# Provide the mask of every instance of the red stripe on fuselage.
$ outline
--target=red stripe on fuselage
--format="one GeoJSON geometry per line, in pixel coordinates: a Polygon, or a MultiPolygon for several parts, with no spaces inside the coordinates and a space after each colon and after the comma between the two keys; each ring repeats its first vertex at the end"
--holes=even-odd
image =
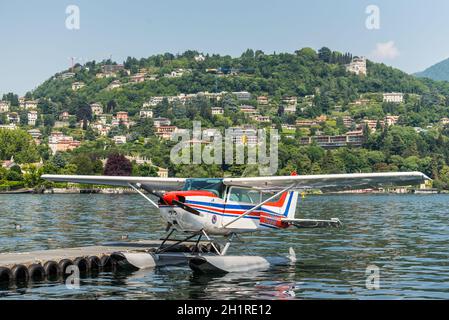
{"type": "MultiPolygon", "coordinates": [[[[205,206],[189,203],[188,204],[189,206],[200,209],[204,209],[209,211],[213,211],[219,213],[231,214],[235,214],[240,215],[247,211],[248,210],[237,210],[239,211],[233,210],[223,210],[212,207],[205,206]]],[[[254,211],[247,215],[250,216],[259,216],[261,212],[259,211],[254,211]]]]}

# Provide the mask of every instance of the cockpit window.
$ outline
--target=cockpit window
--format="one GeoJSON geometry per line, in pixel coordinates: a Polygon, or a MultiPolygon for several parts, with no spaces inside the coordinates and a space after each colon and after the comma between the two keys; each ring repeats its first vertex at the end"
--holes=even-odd
{"type": "Polygon", "coordinates": [[[245,188],[235,187],[231,187],[229,195],[229,199],[230,201],[239,202],[249,203],[253,204],[257,204],[261,202],[261,192],[259,191],[245,188]]]}
{"type": "Polygon", "coordinates": [[[183,189],[184,191],[197,190],[202,190],[209,191],[221,198],[223,197],[224,187],[224,185],[222,179],[187,179],[185,185],[183,189]]]}

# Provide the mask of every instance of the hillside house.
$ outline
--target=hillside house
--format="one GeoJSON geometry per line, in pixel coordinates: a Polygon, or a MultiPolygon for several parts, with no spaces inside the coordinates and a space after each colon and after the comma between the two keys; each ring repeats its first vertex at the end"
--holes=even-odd
{"type": "Polygon", "coordinates": [[[94,103],[90,105],[92,113],[93,114],[96,116],[98,116],[102,114],[103,112],[103,108],[101,104],[97,103],[94,103]]]}
{"type": "Polygon", "coordinates": [[[81,82],[74,82],[72,85],[72,90],[75,91],[82,89],[84,86],[85,88],[85,83],[81,82]]]}
{"type": "Polygon", "coordinates": [[[10,111],[10,102],[8,101],[0,101],[0,113],[5,113],[10,111]]]}
{"type": "Polygon", "coordinates": [[[389,93],[383,93],[383,100],[384,102],[395,103],[401,103],[403,102],[404,94],[402,93],[396,92],[393,92],[389,93]]]}
{"type": "Polygon", "coordinates": [[[34,110],[30,110],[27,115],[28,121],[28,125],[31,126],[35,126],[38,118],[38,112],[34,110]]]}
{"type": "Polygon", "coordinates": [[[367,75],[366,58],[364,57],[353,57],[352,61],[346,66],[346,71],[349,72],[353,73],[357,75],[367,75]]]}

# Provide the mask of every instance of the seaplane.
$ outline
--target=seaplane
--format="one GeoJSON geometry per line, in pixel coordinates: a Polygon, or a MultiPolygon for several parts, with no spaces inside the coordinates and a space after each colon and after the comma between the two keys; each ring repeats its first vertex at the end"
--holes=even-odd
{"type": "Polygon", "coordinates": [[[128,252],[117,253],[116,257],[139,269],[147,268],[174,263],[186,262],[194,272],[205,273],[221,272],[226,273],[270,268],[273,264],[296,261],[294,250],[290,248],[289,255],[284,259],[245,255],[227,255],[230,246],[242,233],[250,233],[266,230],[274,232],[292,227],[301,228],[341,228],[343,223],[337,218],[323,219],[308,219],[295,217],[299,194],[312,190],[320,190],[324,192],[332,192],[357,189],[418,185],[429,179],[426,175],[420,172],[386,172],[381,173],[330,174],[322,175],[301,175],[258,177],[224,178],[171,178],[118,176],[42,175],[47,181],[126,187],[133,189],[158,210],[162,219],[167,225],[167,233],[158,249],[153,252],[138,253],[128,252]],[[176,252],[175,248],[186,242],[196,243],[186,252],[176,252]],[[182,239],[172,239],[174,232],[182,234],[182,239]],[[215,237],[223,238],[222,244],[215,241],[215,237]],[[206,246],[199,243],[207,242],[206,246]],[[148,196],[153,195],[153,199],[148,196]]]}

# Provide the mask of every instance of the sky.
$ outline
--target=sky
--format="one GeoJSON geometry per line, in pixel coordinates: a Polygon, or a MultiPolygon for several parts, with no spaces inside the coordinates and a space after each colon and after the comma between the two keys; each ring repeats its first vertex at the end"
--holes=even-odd
{"type": "Polygon", "coordinates": [[[320,48],[326,46],[333,50],[366,56],[372,60],[396,67],[408,73],[420,71],[440,61],[449,57],[449,1],[443,0],[279,0],[228,0],[224,1],[204,0],[173,0],[169,1],[137,0],[43,0],[37,1],[13,0],[0,0],[0,95],[11,92],[23,95],[56,73],[69,68],[72,56],[77,63],[111,58],[121,63],[129,56],[139,58],[165,52],[180,53],[190,49],[206,53],[216,53],[238,56],[248,48],[259,49],[267,53],[291,52],[304,47],[320,48]],[[72,11],[66,12],[68,5],[79,7],[79,29],[72,11]]]}

